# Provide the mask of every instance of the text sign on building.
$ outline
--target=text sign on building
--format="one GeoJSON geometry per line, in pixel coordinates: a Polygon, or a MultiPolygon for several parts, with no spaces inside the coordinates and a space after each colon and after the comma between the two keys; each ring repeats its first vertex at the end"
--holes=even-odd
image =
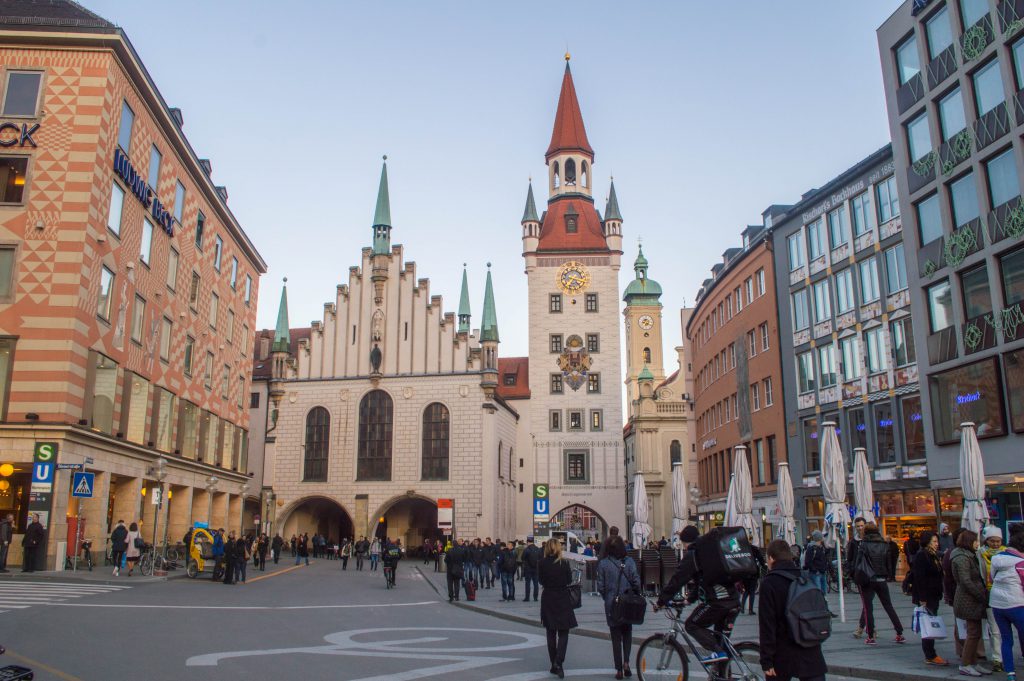
{"type": "Polygon", "coordinates": [[[57,461],[59,446],[57,442],[36,442],[34,447],[32,480],[29,498],[29,513],[39,513],[40,521],[44,528],[48,528],[51,505],[53,483],[57,467],[57,461]]]}
{"type": "Polygon", "coordinates": [[[438,529],[445,531],[448,533],[452,532],[454,511],[454,499],[437,499],[437,521],[438,529]]]}
{"type": "Polygon", "coordinates": [[[549,485],[545,483],[533,484],[533,514],[535,523],[549,520],[550,507],[549,490],[549,485]]]}
{"type": "Polygon", "coordinates": [[[47,462],[56,463],[56,459],[58,451],[58,444],[54,442],[35,442],[33,460],[37,462],[47,462]]]}
{"type": "Polygon", "coordinates": [[[89,498],[93,497],[94,483],[94,473],[81,472],[77,472],[73,474],[72,492],[72,496],[80,498],[89,498]]]}
{"type": "Polygon", "coordinates": [[[31,493],[45,493],[52,492],[52,486],[56,469],[56,464],[47,462],[34,462],[32,472],[31,493]]]}
{"type": "Polygon", "coordinates": [[[159,224],[169,236],[174,236],[174,219],[170,212],[163,205],[157,196],[155,189],[150,187],[141,174],[137,172],[127,155],[119,147],[115,151],[113,165],[116,174],[127,184],[129,189],[150,212],[153,220],[159,224]]]}
{"type": "Polygon", "coordinates": [[[6,121],[0,124],[0,147],[25,147],[27,144],[34,148],[38,147],[32,136],[40,129],[40,124],[37,123],[30,126],[26,123],[17,124],[17,123],[6,121]],[[5,135],[6,131],[11,131],[11,136],[5,135]]]}

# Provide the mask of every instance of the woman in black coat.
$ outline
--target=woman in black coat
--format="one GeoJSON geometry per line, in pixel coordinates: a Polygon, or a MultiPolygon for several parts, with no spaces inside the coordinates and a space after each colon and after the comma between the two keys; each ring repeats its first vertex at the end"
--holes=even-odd
{"type": "Polygon", "coordinates": [[[546,630],[549,657],[552,665],[550,671],[560,678],[564,678],[563,665],[566,653],[569,630],[578,626],[570,599],[568,588],[572,582],[572,572],[569,560],[562,558],[562,547],[558,538],[551,538],[544,546],[544,554],[538,566],[538,574],[539,582],[543,589],[541,596],[541,621],[546,630]]]}
{"type": "MultiPolygon", "coordinates": [[[[938,553],[939,539],[937,534],[925,530],[921,535],[920,543],[922,548],[916,553],[910,567],[912,573],[911,592],[913,604],[926,607],[930,614],[935,615],[943,596],[943,568],[938,553]]],[[[922,639],[922,647],[927,664],[945,666],[949,663],[937,654],[934,639],[922,639]]]]}

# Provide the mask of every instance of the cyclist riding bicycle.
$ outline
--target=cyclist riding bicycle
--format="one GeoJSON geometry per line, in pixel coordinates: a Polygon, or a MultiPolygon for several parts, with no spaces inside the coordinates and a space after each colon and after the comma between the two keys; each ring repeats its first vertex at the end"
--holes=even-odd
{"type": "Polygon", "coordinates": [[[709,583],[701,569],[693,544],[701,537],[696,527],[688,526],[679,533],[683,554],[676,571],[659,595],[656,608],[664,607],[674,600],[675,595],[685,588],[685,603],[699,603],[685,622],[685,630],[709,653],[701,662],[712,663],[727,660],[728,656],[720,642],[720,636],[729,634],[739,613],[739,600],[734,583],[724,584],[709,583]],[[718,635],[711,632],[712,627],[718,635]]]}
{"type": "Polygon", "coordinates": [[[401,541],[396,539],[394,543],[388,539],[382,552],[382,559],[385,572],[388,576],[391,586],[396,586],[396,570],[398,562],[402,559],[401,541]]]}

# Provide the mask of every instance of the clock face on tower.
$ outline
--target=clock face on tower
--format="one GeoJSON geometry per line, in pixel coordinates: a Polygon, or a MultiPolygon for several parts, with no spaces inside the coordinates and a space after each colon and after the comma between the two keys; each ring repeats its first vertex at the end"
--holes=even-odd
{"type": "Polygon", "coordinates": [[[637,321],[638,325],[642,330],[647,331],[651,329],[654,325],[654,320],[652,316],[646,314],[640,316],[637,321]]]}
{"type": "Polygon", "coordinates": [[[584,290],[590,284],[590,275],[586,268],[580,263],[575,261],[568,261],[561,268],[558,275],[558,283],[562,290],[569,294],[575,294],[584,290]]]}

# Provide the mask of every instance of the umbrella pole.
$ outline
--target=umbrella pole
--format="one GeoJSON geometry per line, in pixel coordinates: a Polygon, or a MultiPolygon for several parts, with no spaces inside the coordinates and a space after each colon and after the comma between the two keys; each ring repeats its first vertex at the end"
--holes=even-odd
{"type": "Polygon", "coordinates": [[[836,534],[837,558],[838,580],[838,586],[840,606],[840,622],[846,624],[845,597],[843,583],[843,574],[842,545],[841,538],[837,529],[836,534]]]}

